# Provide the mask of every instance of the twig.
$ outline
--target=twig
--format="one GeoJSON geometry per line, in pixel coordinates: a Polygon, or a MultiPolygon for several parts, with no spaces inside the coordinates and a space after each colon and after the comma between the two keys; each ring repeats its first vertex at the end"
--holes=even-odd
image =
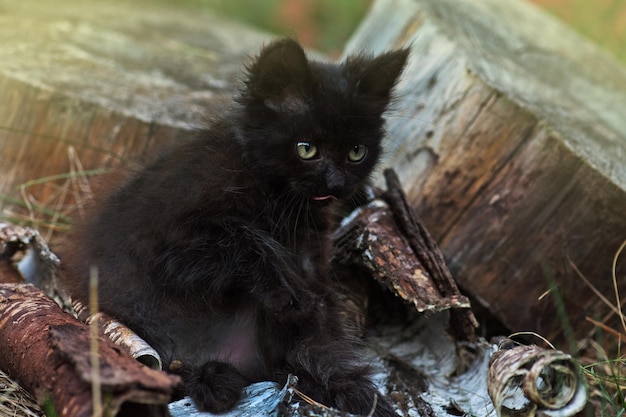
{"type": "MultiPolygon", "coordinates": [[[[94,320],[89,326],[90,332],[90,355],[91,363],[92,385],[93,416],[100,417],[103,415],[103,408],[101,390],[100,373],[100,369],[98,351],[98,337],[99,333],[97,321],[94,320]]],[[[93,266],[90,270],[89,291],[90,311],[91,315],[95,315],[98,311],[98,269],[93,266]]]]}
{"type": "MultiPolygon", "coordinates": [[[[612,269],[612,276],[614,289],[616,298],[616,302],[617,306],[621,305],[617,280],[616,275],[616,267],[619,256],[626,246],[626,241],[625,239],[619,248],[616,253],[613,260],[612,269]]],[[[618,315],[620,319],[623,328],[626,332],[626,322],[623,314],[620,307],[618,311],[618,315]]]]}

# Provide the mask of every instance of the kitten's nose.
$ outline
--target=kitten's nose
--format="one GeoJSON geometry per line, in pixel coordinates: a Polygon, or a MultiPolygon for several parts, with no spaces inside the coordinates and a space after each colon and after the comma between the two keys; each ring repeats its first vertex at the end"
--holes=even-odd
{"type": "Polygon", "coordinates": [[[341,196],[345,185],[345,176],[337,167],[333,166],[329,166],[326,171],[326,185],[330,193],[336,196],[341,196]]]}

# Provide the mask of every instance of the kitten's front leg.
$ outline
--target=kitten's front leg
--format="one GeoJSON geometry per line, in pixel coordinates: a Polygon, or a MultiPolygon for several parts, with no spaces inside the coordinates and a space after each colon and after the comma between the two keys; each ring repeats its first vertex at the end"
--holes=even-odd
{"type": "Polygon", "coordinates": [[[160,277],[160,284],[169,290],[178,293],[203,293],[205,298],[220,299],[227,294],[247,293],[270,312],[279,317],[287,317],[287,312],[293,316],[307,313],[317,304],[318,298],[312,290],[314,284],[294,261],[294,255],[266,231],[235,219],[216,222],[211,221],[198,225],[184,233],[184,239],[167,243],[162,255],[154,266],[151,276],[160,277]]]}
{"type": "Polygon", "coordinates": [[[300,277],[297,270],[286,269],[284,266],[274,265],[274,267],[259,270],[255,270],[252,287],[249,290],[252,297],[259,301],[261,307],[268,311],[273,317],[279,321],[290,321],[297,320],[310,314],[320,302],[320,297],[305,284],[300,277]]]}
{"type": "Polygon", "coordinates": [[[381,417],[397,416],[391,404],[376,388],[371,379],[372,368],[361,360],[363,353],[360,348],[360,341],[348,333],[342,320],[339,306],[331,292],[324,297],[324,305],[310,315],[309,320],[294,322],[291,333],[301,337],[294,337],[286,357],[287,368],[284,373],[294,373],[300,379],[296,388],[320,403],[354,414],[381,417]]]}
{"type": "Polygon", "coordinates": [[[310,313],[320,303],[320,297],[314,291],[317,284],[310,276],[292,261],[293,257],[286,249],[276,241],[276,246],[270,245],[260,248],[259,265],[251,270],[252,278],[252,287],[251,292],[254,297],[259,300],[262,306],[278,319],[291,320],[310,313]]]}

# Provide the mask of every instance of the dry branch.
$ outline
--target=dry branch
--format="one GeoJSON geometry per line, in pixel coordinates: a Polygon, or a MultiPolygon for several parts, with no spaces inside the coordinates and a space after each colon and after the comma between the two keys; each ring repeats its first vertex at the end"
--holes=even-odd
{"type": "Polygon", "coordinates": [[[80,417],[93,415],[92,386],[97,378],[101,387],[105,415],[116,416],[132,415],[165,416],[168,402],[175,388],[180,382],[177,377],[149,369],[136,361],[102,334],[97,339],[99,367],[94,373],[90,358],[90,337],[89,327],[61,310],[55,302],[35,287],[28,284],[1,284],[0,290],[0,366],[35,396],[40,405],[52,405],[60,417],[80,417]]]}

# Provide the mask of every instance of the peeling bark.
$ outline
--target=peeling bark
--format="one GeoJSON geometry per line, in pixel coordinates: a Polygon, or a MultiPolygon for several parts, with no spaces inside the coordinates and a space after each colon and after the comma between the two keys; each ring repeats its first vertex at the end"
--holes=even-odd
{"type": "Polygon", "coordinates": [[[1,284],[0,290],[0,367],[14,377],[22,386],[35,395],[39,405],[52,406],[60,417],[85,417],[94,415],[95,406],[92,400],[92,386],[100,384],[103,401],[104,415],[115,416],[132,416],[139,412],[148,416],[166,416],[168,403],[174,390],[180,382],[178,377],[149,369],[136,361],[103,335],[97,336],[97,353],[99,366],[94,373],[90,353],[90,328],[61,310],[55,302],[35,287],[28,284],[1,284]]]}
{"type": "Polygon", "coordinates": [[[453,278],[437,245],[417,215],[408,204],[404,193],[397,177],[391,169],[385,172],[388,189],[381,193],[381,197],[360,208],[347,217],[334,235],[334,254],[333,263],[337,265],[355,265],[367,271],[377,280],[384,284],[395,294],[414,306],[418,312],[427,314],[450,309],[450,328],[456,340],[474,340],[477,323],[470,308],[470,301],[461,294],[453,278]]]}
{"type": "Polygon", "coordinates": [[[465,310],[453,309],[451,313],[450,325],[454,336],[459,340],[475,340],[475,329],[479,326],[469,306],[469,300],[461,294],[459,289],[448,268],[443,255],[438,246],[417,214],[411,207],[408,202],[397,175],[393,170],[387,169],[384,173],[387,184],[387,189],[383,195],[390,207],[397,225],[401,233],[406,237],[415,256],[433,279],[434,284],[442,296],[462,300],[465,310]]]}
{"type": "Polygon", "coordinates": [[[160,357],[156,350],[129,328],[114,318],[101,311],[91,316],[87,308],[77,301],[73,301],[72,306],[79,319],[87,324],[95,323],[111,341],[122,348],[135,359],[147,366],[156,370],[162,370],[162,362],[160,357]]]}
{"type": "Polygon", "coordinates": [[[517,344],[509,339],[501,339],[498,345],[499,350],[491,356],[488,377],[489,394],[500,417],[544,416],[551,417],[571,416],[582,410],[587,402],[587,389],[580,365],[569,355],[559,351],[546,349],[533,345],[526,346],[517,344]]]}

